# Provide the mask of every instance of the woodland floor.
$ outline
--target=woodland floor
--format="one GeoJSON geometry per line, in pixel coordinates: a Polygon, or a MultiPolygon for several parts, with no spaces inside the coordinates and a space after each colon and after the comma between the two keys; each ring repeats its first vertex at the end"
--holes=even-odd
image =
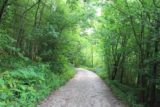
{"type": "Polygon", "coordinates": [[[111,91],[107,85],[94,73],[90,71],[79,68],[77,68],[77,73],[74,78],[70,80],[67,84],[51,94],[51,95],[39,104],[38,107],[126,107],[112,95],[111,91]]]}

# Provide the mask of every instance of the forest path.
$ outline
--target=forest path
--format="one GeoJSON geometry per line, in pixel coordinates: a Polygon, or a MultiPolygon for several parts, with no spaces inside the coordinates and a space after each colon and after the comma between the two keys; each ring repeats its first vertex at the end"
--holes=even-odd
{"type": "Polygon", "coordinates": [[[94,73],[90,71],[79,68],[77,68],[77,73],[74,78],[69,81],[66,85],[61,87],[61,88],[54,92],[37,107],[125,107],[124,105],[113,96],[110,90],[102,80],[94,73]]]}

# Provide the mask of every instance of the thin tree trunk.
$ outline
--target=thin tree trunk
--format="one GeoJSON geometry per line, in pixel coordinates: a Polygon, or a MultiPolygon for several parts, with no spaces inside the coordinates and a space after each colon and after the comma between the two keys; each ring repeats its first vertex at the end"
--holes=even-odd
{"type": "MultiPolygon", "coordinates": [[[[154,61],[153,68],[152,76],[153,76],[151,84],[151,89],[150,102],[150,107],[155,107],[156,95],[156,80],[157,76],[155,75],[157,75],[157,71],[158,65],[157,61],[154,61]]],[[[158,51],[158,41],[155,41],[155,47],[154,54],[155,54],[154,56],[155,58],[158,51]]]]}
{"type": "Polygon", "coordinates": [[[0,22],[1,24],[3,14],[5,10],[5,9],[7,6],[8,0],[5,0],[2,5],[1,9],[0,10],[0,22]]]}

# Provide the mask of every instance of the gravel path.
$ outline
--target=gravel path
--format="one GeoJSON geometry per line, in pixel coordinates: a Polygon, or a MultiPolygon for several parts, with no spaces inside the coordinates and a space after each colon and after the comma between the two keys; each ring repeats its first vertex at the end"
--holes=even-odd
{"type": "Polygon", "coordinates": [[[61,88],[54,92],[46,99],[39,105],[36,107],[125,107],[124,105],[113,96],[110,90],[100,78],[94,73],[90,71],[79,68],[77,68],[77,73],[74,78],[69,81],[66,85],[61,87],[61,88]]]}

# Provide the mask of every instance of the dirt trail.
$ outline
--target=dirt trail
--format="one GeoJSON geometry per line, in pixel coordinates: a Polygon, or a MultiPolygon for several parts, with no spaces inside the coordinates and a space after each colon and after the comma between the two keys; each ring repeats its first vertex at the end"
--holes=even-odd
{"type": "Polygon", "coordinates": [[[62,87],[58,90],[54,92],[37,107],[125,107],[124,105],[113,96],[110,90],[100,78],[94,73],[90,71],[78,68],[77,69],[77,73],[74,78],[69,81],[66,85],[62,87]]]}

